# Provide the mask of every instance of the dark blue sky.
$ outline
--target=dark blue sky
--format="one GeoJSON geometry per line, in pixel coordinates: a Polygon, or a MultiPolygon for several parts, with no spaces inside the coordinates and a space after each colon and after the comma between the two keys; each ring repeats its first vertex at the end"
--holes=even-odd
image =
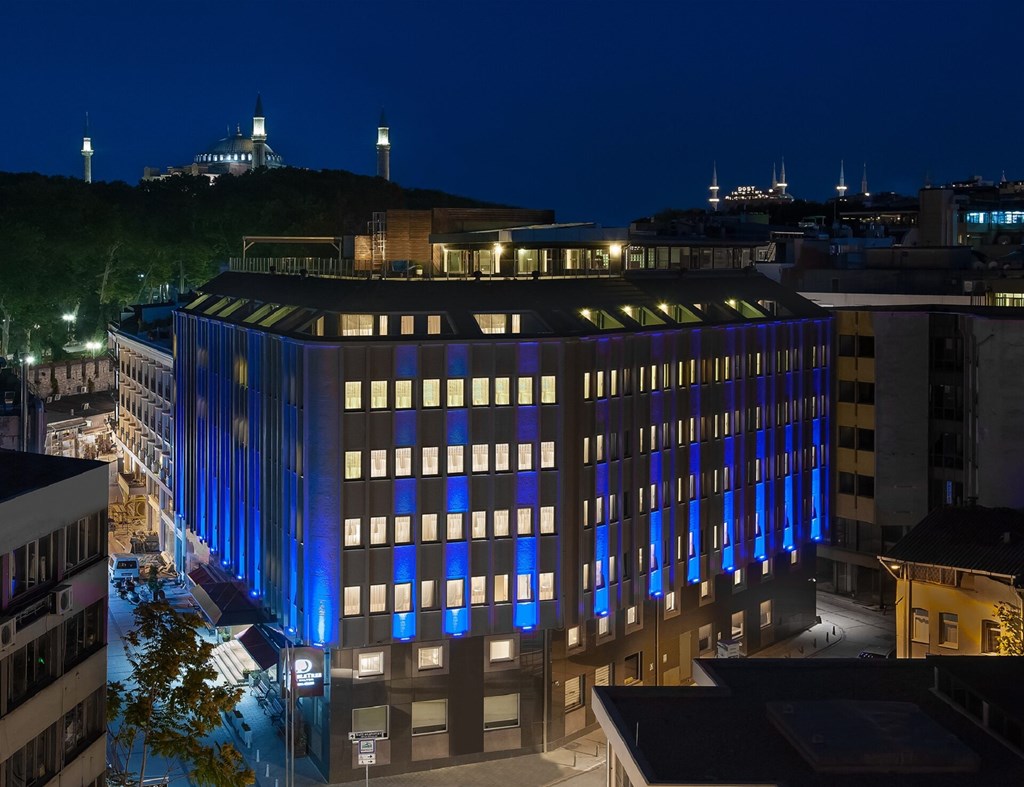
{"type": "Polygon", "coordinates": [[[866,159],[871,190],[915,191],[928,171],[936,182],[970,176],[1024,178],[1021,129],[1024,111],[1016,59],[1024,3],[930,0],[784,2],[505,0],[459,2],[303,0],[232,3],[7,0],[0,38],[0,169],[80,176],[82,114],[91,112],[94,178],[138,181],[144,166],[182,165],[237,123],[248,134],[256,91],[263,92],[270,144],[293,165],[373,173],[376,120],[382,105],[392,125],[392,178],[403,185],[433,188],[495,201],[555,209],[562,220],[594,219],[611,225],[667,207],[703,205],[714,159],[724,193],[742,182],[768,186],[773,161],[785,156],[791,193],[811,198],[832,196],[840,158],[846,159],[848,182],[856,189],[866,159]]]}

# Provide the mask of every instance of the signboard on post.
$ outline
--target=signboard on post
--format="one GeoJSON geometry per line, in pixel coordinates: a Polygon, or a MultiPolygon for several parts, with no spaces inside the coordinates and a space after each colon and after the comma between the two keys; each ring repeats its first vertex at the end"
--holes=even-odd
{"type": "Polygon", "coordinates": [[[355,741],[376,740],[385,739],[387,736],[386,732],[382,730],[372,730],[368,731],[355,731],[347,733],[350,741],[355,741]]]}
{"type": "Polygon", "coordinates": [[[281,652],[283,667],[281,673],[285,678],[284,684],[298,697],[319,697],[324,695],[324,653],[321,649],[310,647],[298,647],[287,651],[281,652]]]}
{"type": "Polygon", "coordinates": [[[358,766],[368,766],[376,764],[376,757],[375,753],[365,754],[360,753],[358,756],[358,766]]]}

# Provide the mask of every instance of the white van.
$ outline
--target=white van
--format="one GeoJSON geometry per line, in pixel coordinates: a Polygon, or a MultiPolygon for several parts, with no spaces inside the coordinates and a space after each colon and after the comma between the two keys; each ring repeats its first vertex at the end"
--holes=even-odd
{"type": "Polygon", "coordinates": [[[109,577],[112,582],[121,579],[129,579],[138,580],[140,573],[140,566],[139,559],[134,555],[127,553],[113,553],[109,555],[108,564],[108,569],[109,577]]]}

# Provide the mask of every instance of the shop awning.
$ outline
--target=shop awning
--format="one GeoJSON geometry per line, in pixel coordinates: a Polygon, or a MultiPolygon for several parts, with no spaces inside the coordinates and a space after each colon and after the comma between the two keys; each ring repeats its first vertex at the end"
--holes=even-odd
{"type": "Polygon", "coordinates": [[[218,582],[205,585],[198,584],[192,588],[192,594],[201,608],[203,613],[213,626],[222,627],[252,624],[266,621],[268,617],[263,608],[254,602],[243,589],[230,582],[218,582]]]}
{"type": "Polygon", "coordinates": [[[265,670],[278,664],[279,657],[278,651],[257,626],[251,626],[236,638],[262,670],[265,670]]]}

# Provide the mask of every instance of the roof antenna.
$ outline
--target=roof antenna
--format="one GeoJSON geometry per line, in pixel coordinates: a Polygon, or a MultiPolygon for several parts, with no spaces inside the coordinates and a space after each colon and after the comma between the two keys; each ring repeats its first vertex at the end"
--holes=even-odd
{"type": "Polygon", "coordinates": [[[639,730],[639,726],[640,724],[639,719],[636,723],[634,745],[638,747],[639,730]]]}

